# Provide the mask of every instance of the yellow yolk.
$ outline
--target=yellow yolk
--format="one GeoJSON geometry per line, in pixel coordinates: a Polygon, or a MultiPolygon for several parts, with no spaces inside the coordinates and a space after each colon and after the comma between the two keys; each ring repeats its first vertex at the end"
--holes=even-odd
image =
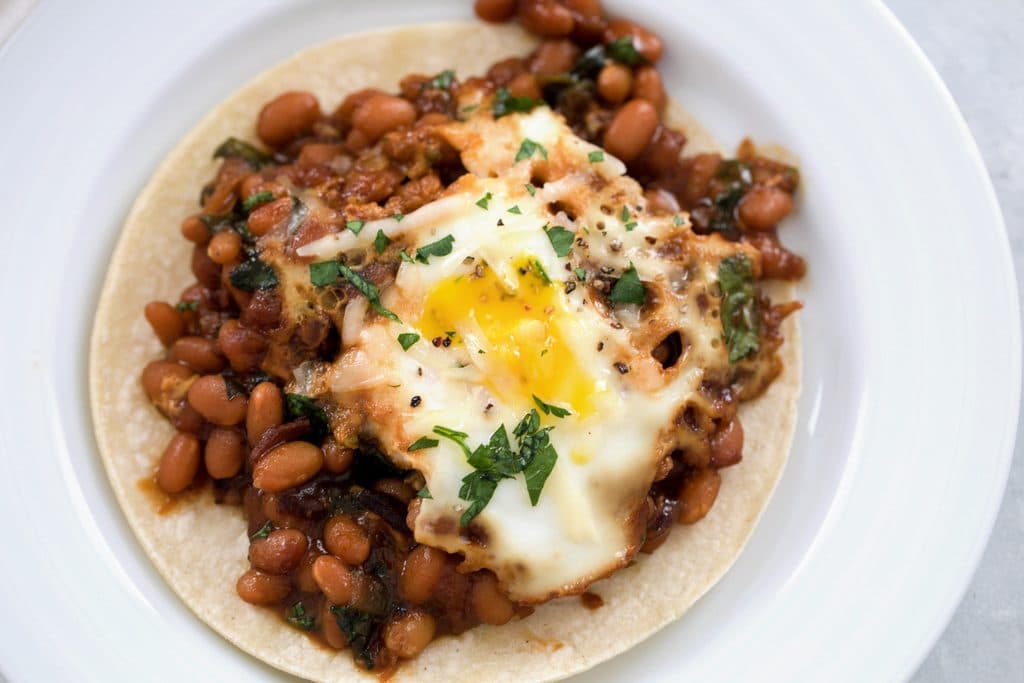
{"type": "Polygon", "coordinates": [[[593,412],[595,395],[605,388],[582,369],[565,338],[574,326],[573,316],[566,310],[560,285],[549,281],[532,259],[523,258],[518,263],[516,288],[511,292],[492,269],[484,266],[482,276],[467,274],[440,281],[427,295],[418,327],[427,340],[452,336],[452,344],[463,345],[486,375],[486,384],[502,400],[524,409],[534,405],[533,395],[550,404],[566,407],[575,414],[585,416],[593,412]]]}

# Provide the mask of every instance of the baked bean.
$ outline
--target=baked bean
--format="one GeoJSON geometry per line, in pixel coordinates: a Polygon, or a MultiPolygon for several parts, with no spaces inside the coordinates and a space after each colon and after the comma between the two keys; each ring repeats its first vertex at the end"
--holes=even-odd
{"type": "Polygon", "coordinates": [[[306,553],[293,573],[293,579],[298,590],[308,593],[313,593],[318,591],[319,589],[312,575],[312,566],[316,559],[321,554],[311,549],[306,553]]]}
{"type": "Polygon", "coordinates": [[[703,197],[707,194],[709,185],[715,175],[722,160],[720,155],[713,153],[703,153],[697,155],[690,160],[689,167],[682,195],[682,199],[685,206],[692,207],[703,197]]]}
{"type": "Polygon", "coordinates": [[[788,215],[793,210],[793,200],[790,194],[778,188],[772,187],[754,187],[745,194],[739,203],[738,208],[739,217],[744,226],[753,230],[768,231],[772,229],[788,215]]]}
{"type": "Polygon", "coordinates": [[[357,522],[347,515],[335,515],[327,520],[324,526],[323,535],[324,546],[332,554],[340,558],[350,566],[357,566],[365,562],[370,552],[370,539],[357,522]]]}
{"type": "Polygon", "coordinates": [[[238,233],[233,230],[223,230],[213,236],[207,246],[207,254],[213,262],[222,265],[232,264],[236,262],[241,252],[242,242],[241,238],[238,233]]]}
{"type": "Polygon", "coordinates": [[[260,489],[270,492],[279,492],[303,484],[317,474],[323,465],[323,451],[318,447],[307,442],[295,441],[280,445],[269,452],[258,461],[253,470],[253,485],[260,489]]]}
{"type": "Polygon", "coordinates": [[[562,0],[574,19],[574,26],[571,37],[578,43],[584,45],[590,45],[601,42],[607,23],[599,0],[562,0]]]}
{"type": "Polygon", "coordinates": [[[561,37],[570,34],[574,27],[574,21],[571,11],[554,0],[521,0],[518,7],[519,19],[525,29],[542,37],[561,37]]]}
{"type": "Polygon", "coordinates": [[[221,266],[210,259],[204,246],[198,244],[193,248],[191,263],[191,269],[198,282],[208,289],[219,289],[221,284],[221,266]]]}
{"type": "Polygon", "coordinates": [[[678,521],[683,524],[693,524],[705,517],[711,508],[717,496],[721,481],[720,476],[717,471],[711,468],[704,468],[696,471],[685,479],[679,494],[679,516],[678,521]]]}
{"type": "Polygon", "coordinates": [[[262,498],[261,511],[266,518],[273,522],[275,526],[283,528],[301,527],[305,523],[303,519],[286,511],[281,501],[280,497],[274,494],[265,494],[262,498]]]}
{"type": "Polygon", "coordinates": [[[649,101],[634,98],[619,110],[604,134],[603,145],[608,152],[625,162],[629,162],[637,158],[651,142],[659,124],[657,111],[649,101]]]}
{"type": "Polygon", "coordinates": [[[256,569],[250,569],[241,575],[236,584],[236,590],[240,598],[246,602],[256,605],[271,605],[281,602],[291,591],[291,582],[287,576],[264,573],[256,569]]]}
{"type": "Polygon", "coordinates": [[[237,394],[229,399],[227,385],[224,377],[216,374],[209,374],[201,377],[194,382],[189,389],[187,395],[188,403],[207,420],[218,426],[232,426],[239,423],[245,419],[248,400],[244,394],[237,394]]]}
{"type": "Polygon", "coordinates": [[[570,70],[580,55],[580,50],[574,43],[566,39],[548,40],[541,43],[535,51],[530,61],[530,72],[541,75],[551,75],[564,73],[570,70]]]}
{"type": "Polygon", "coordinates": [[[250,545],[248,557],[252,567],[271,574],[286,574],[297,568],[301,562],[307,550],[308,540],[305,534],[297,529],[278,529],[270,532],[265,538],[258,538],[253,540],[250,545]]]}
{"type": "Polygon", "coordinates": [[[738,418],[734,418],[716,432],[710,439],[711,457],[711,466],[717,468],[728,467],[741,461],[744,438],[743,428],[738,418]]]}
{"type": "Polygon", "coordinates": [[[245,328],[236,319],[231,319],[224,322],[218,333],[218,342],[222,352],[227,358],[234,372],[251,372],[257,370],[267,346],[267,341],[265,337],[257,332],[245,328]]]}
{"type": "Polygon", "coordinates": [[[394,478],[386,478],[376,481],[373,486],[373,489],[379,492],[384,493],[399,500],[406,505],[416,496],[416,491],[410,486],[400,479],[394,478]]]}
{"type": "Polygon", "coordinates": [[[297,161],[301,165],[329,165],[335,158],[344,153],[344,149],[342,145],[335,143],[310,143],[302,146],[297,161]]]}
{"type": "Polygon", "coordinates": [[[204,337],[194,336],[183,336],[172,344],[169,351],[169,359],[185,364],[200,374],[210,374],[219,373],[225,367],[225,360],[214,341],[204,337]]]}
{"type": "Polygon", "coordinates": [[[336,616],[331,610],[332,604],[325,600],[322,604],[319,623],[321,628],[321,633],[329,645],[336,649],[343,649],[348,647],[348,637],[340,627],[337,622],[336,616]]]}
{"type": "Polygon", "coordinates": [[[516,8],[517,0],[475,0],[474,5],[474,10],[477,16],[484,21],[493,22],[503,22],[507,21],[515,14],[516,8]]]}
{"type": "Polygon", "coordinates": [[[213,429],[208,437],[204,451],[204,461],[207,472],[213,479],[225,479],[235,476],[241,470],[245,456],[245,444],[241,433],[235,429],[218,427],[213,429]]]}
{"type": "Polygon", "coordinates": [[[331,603],[343,605],[351,604],[358,596],[357,580],[346,564],[339,559],[331,555],[321,555],[314,562],[312,566],[312,575],[317,585],[331,603]]]}
{"type": "Polygon", "coordinates": [[[648,66],[642,66],[637,68],[634,74],[632,94],[634,98],[644,99],[652,103],[659,112],[664,109],[667,99],[660,74],[655,67],[648,66]]]}
{"type": "Polygon", "coordinates": [[[276,227],[283,224],[290,218],[293,208],[293,203],[291,197],[282,197],[273,201],[260,205],[251,212],[247,219],[247,225],[250,232],[256,237],[260,237],[268,233],[276,227]]]}
{"type": "Polygon", "coordinates": [[[148,363],[143,370],[141,380],[145,393],[151,402],[161,407],[169,401],[184,397],[195,375],[189,368],[178,363],[160,360],[148,363]]]}
{"type": "Polygon", "coordinates": [[[268,192],[272,194],[275,199],[288,196],[288,191],[281,183],[263,178],[259,173],[251,173],[241,180],[239,184],[239,194],[242,199],[247,199],[257,194],[268,192]]]}
{"type": "Polygon", "coordinates": [[[640,54],[651,63],[657,62],[663,54],[663,44],[659,37],[645,28],[633,22],[622,19],[616,19],[608,22],[605,34],[605,42],[612,42],[628,35],[633,35],[633,45],[640,54]]]}
{"type": "Polygon", "coordinates": [[[747,241],[761,253],[761,274],[764,278],[795,279],[802,278],[806,271],[806,263],[803,258],[793,253],[781,244],[774,232],[751,232],[746,235],[747,241]]]}
{"type": "Polygon", "coordinates": [[[323,445],[324,455],[324,466],[330,473],[339,474],[346,472],[351,466],[354,459],[355,453],[354,449],[342,446],[334,441],[329,441],[323,445]]]}
{"type": "Polygon", "coordinates": [[[406,599],[415,604],[422,604],[429,599],[434,588],[440,579],[446,562],[446,555],[444,551],[424,545],[418,545],[407,555],[399,580],[399,587],[402,594],[406,599]]]}
{"type": "Polygon", "coordinates": [[[600,71],[597,81],[597,91],[601,98],[611,104],[619,104],[627,98],[633,88],[633,74],[629,67],[615,62],[608,62],[600,71]]]}
{"type": "Polygon", "coordinates": [[[353,112],[352,123],[354,129],[364,134],[371,142],[376,140],[386,133],[402,126],[410,125],[418,118],[415,106],[407,100],[391,95],[376,95],[367,100],[353,112]]]}
{"type": "Polygon", "coordinates": [[[197,473],[200,459],[199,450],[199,441],[194,435],[182,432],[178,432],[169,442],[160,458],[156,475],[156,481],[161,490],[170,494],[176,494],[190,486],[197,473]]]}
{"type": "Polygon", "coordinates": [[[508,83],[507,88],[510,94],[515,97],[528,97],[532,99],[540,99],[542,94],[537,82],[536,77],[531,73],[522,73],[514,78],[508,83]]]}
{"type": "Polygon", "coordinates": [[[169,346],[185,333],[185,322],[180,313],[171,305],[162,301],[152,301],[145,306],[144,314],[151,327],[164,346],[169,346]]]}
{"type": "Polygon", "coordinates": [[[436,628],[435,619],[427,613],[419,611],[411,611],[392,618],[384,628],[384,641],[386,648],[398,657],[407,659],[416,656],[430,643],[434,636],[436,628]]]}
{"type": "Polygon", "coordinates": [[[643,153],[636,161],[636,166],[641,167],[646,174],[674,178],[679,175],[680,167],[680,152],[686,141],[685,135],[664,125],[660,125],[655,133],[654,137],[643,153]]]}
{"type": "Polygon", "coordinates": [[[197,244],[204,245],[208,243],[211,237],[210,231],[208,227],[198,215],[194,215],[187,218],[182,222],[181,229],[182,235],[188,240],[197,244]]]}
{"type": "Polygon", "coordinates": [[[283,400],[280,389],[271,382],[261,382],[253,388],[250,394],[246,417],[246,430],[249,443],[253,444],[267,429],[282,424],[284,412],[283,400]]]}
{"type": "Polygon", "coordinates": [[[527,70],[525,60],[517,57],[511,57],[497,62],[490,67],[486,74],[487,80],[493,82],[497,87],[506,86],[513,78],[527,70]]]}
{"type": "Polygon", "coordinates": [[[257,123],[257,133],[261,140],[272,147],[279,147],[310,131],[321,115],[320,106],[315,96],[308,92],[300,91],[290,91],[280,95],[266,104],[260,112],[257,123]]]}
{"type": "Polygon", "coordinates": [[[496,577],[489,571],[480,571],[474,576],[471,594],[471,599],[474,612],[482,622],[493,625],[499,625],[507,623],[514,614],[514,605],[500,589],[496,577]]]}
{"type": "Polygon", "coordinates": [[[389,94],[381,90],[373,88],[367,88],[348,94],[331,117],[344,127],[350,126],[354,112],[358,108],[366,101],[374,96],[389,94]]]}

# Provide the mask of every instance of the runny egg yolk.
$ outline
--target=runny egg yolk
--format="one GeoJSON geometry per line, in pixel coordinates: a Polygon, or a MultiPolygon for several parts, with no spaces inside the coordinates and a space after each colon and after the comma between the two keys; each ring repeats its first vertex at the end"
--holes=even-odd
{"type": "Polygon", "coordinates": [[[473,362],[482,368],[487,386],[502,400],[524,410],[534,405],[533,395],[550,404],[567,408],[576,415],[585,416],[593,412],[595,396],[605,388],[582,368],[566,339],[577,324],[565,306],[560,285],[549,280],[535,260],[523,257],[517,263],[515,288],[511,290],[490,267],[484,266],[483,272],[452,277],[438,282],[428,294],[417,326],[427,340],[451,337],[454,344],[464,345],[473,362]]]}

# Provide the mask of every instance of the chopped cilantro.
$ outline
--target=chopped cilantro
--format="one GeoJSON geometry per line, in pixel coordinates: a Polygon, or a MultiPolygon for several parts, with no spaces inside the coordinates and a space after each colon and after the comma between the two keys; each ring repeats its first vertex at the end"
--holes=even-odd
{"type": "Polygon", "coordinates": [[[684,221],[683,217],[679,215],[675,215],[673,219],[673,223],[677,226],[679,226],[683,225],[684,221]]]}
{"type": "Polygon", "coordinates": [[[526,137],[521,144],[514,159],[515,162],[519,162],[532,156],[538,151],[543,159],[547,159],[548,155],[546,149],[540,144],[526,137]]]}
{"type": "Polygon", "coordinates": [[[595,150],[588,153],[588,161],[592,163],[598,163],[604,161],[604,152],[601,150],[595,150]]]}
{"type": "Polygon", "coordinates": [[[374,247],[378,254],[382,254],[390,244],[391,242],[390,238],[379,228],[374,240],[374,247]]]}
{"type": "Polygon", "coordinates": [[[230,271],[229,278],[232,285],[238,289],[250,292],[257,290],[271,289],[277,286],[279,282],[276,273],[272,267],[256,257],[242,262],[230,271]]]}
{"type": "Polygon", "coordinates": [[[431,448],[438,446],[439,440],[425,436],[419,438],[408,447],[407,451],[410,452],[431,448]]]}
{"type": "Polygon", "coordinates": [[[303,604],[301,601],[294,604],[288,611],[287,616],[287,620],[302,630],[309,631],[313,630],[315,626],[315,619],[307,614],[303,604]]]}
{"type": "Polygon", "coordinates": [[[527,183],[526,185],[525,183],[525,188],[529,194],[530,196],[534,196],[536,192],[537,188],[531,183],[527,183]]]}
{"type": "Polygon", "coordinates": [[[609,300],[613,303],[630,304],[642,305],[645,301],[645,293],[643,285],[639,278],[638,274],[634,265],[631,262],[629,267],[615,284],[609,296],[609,300]]]}
{"type": "Polygon", "coordinates": [[[406,351],[420,339],[420,335],[415,333],[403,333],[398,335],[397,339],[402,348],[406,351]]]}
{"type": "Polygon", "coordinates": [[[535,395],[532,395],[533,400],[541,411],[545,414],[561,418],[571,415],[569,410],[547,403],[535,395]]]}
{"type": "Polygon", "coordinates": [[[759,318],[756,293],[753,283],[752,265],[748,257],[741,254],[724,259],[720,264],[718,270],[718,280],[722,292],[721,313],[721,320],[726,342],[729,350],[729,361],[734,364],[759,350],[759,318]]]}
{"type": "Polygon", "coordinates": [[[470,113],[474,111],[479,108],[479,104],[473,104],[462,107],[460,111],[464,113],[470,113]]]}
{"type": "Polygon", "coordinates": [[[586,280],[586,276],[587,274],[585,269],[581,267],[574,268],[574,272],[578,279],[582,282],[586,280]]]}
{"type": "Polygon", "coordinates": [[[214,150],[213,158],[229,158],[234,157],[242,159],[254,168],[258,168],[263,165],[272,161],[272,156],[268,153],[263,151],[248,143],[233,137],[229,137],[214,150]]]}
{"type": "Polygon", "coordinates": [[[404,218],[404,214],[400,213],[401,212],[397,212],[391,216],[396,222],[400,222],[404,218]]]}
{"type": "Polygon", "coordinates": [[[572,247],[575,237],[573,233],[561,226],[555,226],[544,230],[557,256],[564,258],[568,255],[572,247]]]}
{"type": "Polygon", "coordinates": [[[268,537],[273,528],[272,522],[268,519],[259,529],[250,536],[250,539],[263,539],[268,537]]]}
{"type": "Polygon", "coordinates": [[[415,260],[403,249],[400,253],[400,259],[404,262],[411,263],[415,263],[415,260]]]}
{"type": "Polygon", "coordinates": [[[175,309],[180,312],[189,311],[196,311],[198,308],[198,301],[180,301],[175,305],[175,309]]]}
{"type": "Polygon", "coordinates": [[[396,322],[401,322],[397,315],[383,306],[380,301],[380,294],[378,289],[373,283],[366,280],[346,266],[339,263],[338,268],[341,276],[348,280],[363,296],[367,298],[374,310],[385,317],[396,322]]]}
{"type": "Polygon", "coordinates": [[[416,250],[416,260],[424,264],[428,263],[429,257],[434,256],[445,256],[451,254],[454,241],[454,237],[450,234],[436,241],[423,246],[416,250]]]}
{"type": "Polygon", "coordinates": [[[249,212],[258,206],[274,199],[273,193],[269,191],[262,191],[254,194],[245,199],[242,203],[242,207],[244,211],[249,212]]]}
{"type": "Polygon", "coordinates": [[[340,274],[339,263],[336,261],[320,262],[309,264],[310,282],[317,287],[323,287],[333,284],[338,278],[340,274]]]}
{"type": "Polygon", "coordinates": [[[627,232],[633,231],[637,226],[637,222],[633,221],[629,221],[624,224],[624,227],[627,232]]]}
{"type": "Polygon", "coordinates": [[[630,212],[628,206],[624,205],[621,212],[621,221],[624,223],[630,221],[630,212]]]}
{"type": "Polygon", "coordinates": [[[313,439],[322,439],[330,429],[327,414],[315,398],[296,393],[286,393],[285,398],[285,407],[288,418],[292,420],[304,417],[308,419],[312,430],[311,435],[313,439]]]}
{"type": "Polygon", "coordinates": [[[418,491],[416,495],[420,498],[428,499],[432,499],[432,496],[427,486],[426,485],[418,491]]]}
{"type": "Polygon", "coordinates": [[[551,284],[552,281],[540,261],[536,259],[532,259],[531,263],[538,276],[543,280],[545,284],[551,284]]]}
{"type": "Polygon", "coordinates": [[[618,39],[609,43],[604,46],[606,54],[611,58],[619,62],[630,66],[634,66],[645,63],[647,61],[637,50],[634,39],[632,35],[626,35],[618,39]]]}
{"type": "Polygon", "coordinates": [[[485,195],[475,202],[477,206],[483,209],[488,209],[488,204],[492,196],[492,192],[486,192],[485,195]]]}
{"type": "Polygon", "coordinates": [[[506,211],[511,214],[521,215],[522,213],[518,206],[519,205],[514,205],[506,211]]]}
{"type": "Polygon", "coordinates": [[[496,93],[492,106],[492,111],[494,118],[498,118],[514,112],[528,112],[536,106],[544,104],[543,100],[535,100],[529,97],[522,96],[518,97],[512,96],[506,88],[502,87],[496,93]]]}
{"type": "Polygon", "coordinates": [[[455,74],[454,70],[448,69],[443,71],[425,84],[424,88],[440,89],[447,90],[452,84],[454,80],[455,74]]]}
{"type": "Polygon", "coordinates": [[[373,627],[371,614],[352,607],[333,606],[329,609],[335,616],[336,623],[344,634],[352,651],[369,670],[373,668],[373,657],[370,651],[370,644],[373,627]]]}
{"type": "Polygon", "coordinates": [[[360,233],[363,228],[365,224],[363,220],[352,220],[346,221],[346,228],[356,235],[360,233]]]}

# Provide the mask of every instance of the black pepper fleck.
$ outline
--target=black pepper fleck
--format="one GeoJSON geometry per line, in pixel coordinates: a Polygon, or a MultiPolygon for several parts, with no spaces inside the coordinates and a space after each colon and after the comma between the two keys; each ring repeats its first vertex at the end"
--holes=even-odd
{"type": "Polygon", "coordinates": [[[626,374],[630,371],[628,365],[622,362],[616,362],[614,365],[615,369],[621,374],[626,374]]]}
{"type": "Polygon", "coordinates": [[[505,226],[504,225],[503,219],[499,218],[496,225],[499,227],[505,226]]]}
{"type": "Polygon", "coordinates": [[[438,347],[440,347],[442,343],[442,336],[438,336],[434,338],[433,337],[432,342],[433,346],[438,347]]]}
{"type": "Polygon", "coordinates": [[[565,293],[568,294],[572,292],[576,289],[576,283],[570,280],[565,283],[565,293]]]}
{"type": "Polygon", "coordinates": [[[442,346],[446,348],[450,346],[452,342],[450,337],[446,336],[442,341],[442,346]]]}
{"type": "Polygon", "coordinates": [[[648,243],[652,245],[656,244],[657,240],[654,236],[646,236],[645,239],[648,243]]]}
{"type": "Polygon", "coordinates": [[[597,351],[599,352],[603,350],[604,346],[604,342],[602,341],[597,343],[597,351]]]}
{"type": "Polygon", "coordinates": [[[411,399],[410,404],[413,408],[417,407],[421,404],[422,400],[419,395],[414,395],[411,399]]]}

